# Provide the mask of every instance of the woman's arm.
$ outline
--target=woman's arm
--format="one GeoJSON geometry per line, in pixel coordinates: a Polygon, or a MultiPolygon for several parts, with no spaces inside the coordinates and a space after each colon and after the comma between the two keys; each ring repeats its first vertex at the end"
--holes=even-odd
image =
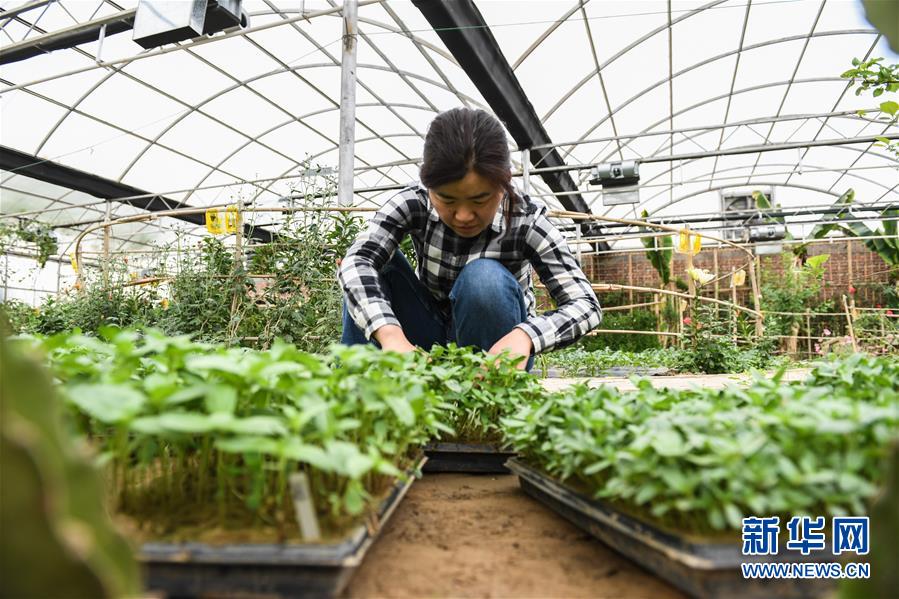
{"type": "Polygon", "coordinates": [[[558,307],[557,310],[530,318],[519,326],[531,339],[535,354],[555,347],[569,344],[600,324],[602,316],[600,305],[590,283],[570,251],[564,237],[545,216],[545,209],[541,208],[525,236],[525,252],[558,307]]]}
{"type": "Polygon", "coordinates": [[[414,348],[405,337],[393,312],[388,298],[380,283],[379,273],[389,260],[405,235],[420,220],[421,200],[412,192],[404,191],[391,198],[371,219],[367,228],[355,241],[348,251],[338,272],[338,280],[346,296],[348,309],[351,317],[369,339],[373,337],[381,344],[382,348],[400,351],[408,351],[414,348]]]}

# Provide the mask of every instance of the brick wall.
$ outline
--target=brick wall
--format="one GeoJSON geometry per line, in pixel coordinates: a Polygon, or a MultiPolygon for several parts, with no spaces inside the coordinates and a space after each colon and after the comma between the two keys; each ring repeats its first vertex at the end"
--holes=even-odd
{"type": "MultiPolygon", "coordinates": [[[[856,289],[856,303],[860,306],[872,306],[883,301],[876,285],[888,282],[887,264],[875,253],[867,249],[862,241],[842,242],[814,244],[809,247],[809,256],[829,253],[830,257],[824,266],[824,284],[822,290],[822,301],[832,298],[839,300],[840,294],[847,293],[850,282],[856,289]]],[[[585,274],[595,283],[612,283],[645,287],[658,287],[660,278],[642,251],[626,254],[611,254],[583,257],[585,274]]],[[[714,272],[715,253],[717,253],[718,273],[723,274],[746,264],[747,258],[745,253],[730,247],[716,250],[705,249],[694,258],[694,266],[714,272]]],[[[760,269],[762,274],[781,271],[783,267],[782,255],[760,256],[760,269]]],[[[675,254],[672,276],[686,279],[686,255],[675,254]]],[[[750,286],[748,278],[746,284],[738,289],[738,300],[745,305],[750,305],[750,286]]],[[[718,292],[724,298],[729,297],[729,279],[724,279],[718,292]]]]}

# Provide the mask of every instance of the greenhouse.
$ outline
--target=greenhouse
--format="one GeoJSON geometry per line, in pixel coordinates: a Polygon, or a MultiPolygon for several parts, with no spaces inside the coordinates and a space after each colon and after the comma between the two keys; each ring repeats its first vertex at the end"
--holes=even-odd
{"type": "Polygon", "coordinates": [[[801,597],[892,598],[899,592],[899,5],[893,0],[0,0],[0,597],[801,597]]]}

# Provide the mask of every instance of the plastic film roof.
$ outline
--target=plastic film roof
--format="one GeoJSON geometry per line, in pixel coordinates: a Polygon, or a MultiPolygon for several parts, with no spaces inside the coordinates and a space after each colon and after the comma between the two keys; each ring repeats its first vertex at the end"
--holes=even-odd
{"type": "MultiPolygon", "coordinates": [[[[873,109],[885,98],[857,97],[840,76],[853,57],[898,59],[864,18],[860,4],[830,0],[734,0],[653,2],[569,1],[489,2],[476,3],[545,128],[569,165],[702,153],[749,146],[846,139],[895,133],[897,128],[860,109],[873,109]]],[[[0,143],[6,147],[199,207],[229,202],[238,196],[257,205],[274,205],[295,186],[306,161],[337,170],[341,42],[341,18],[336,1],[244,1],[251,20],[248,29],[146,51],[132,41],[130,32],[0,66],[0,143]]],[[[427,124],[438,112],[460,105],[491,108],[412,2],[362,2],[359,7],[355,167],[356,189],[414,182],[427,124]]],[[[899,201],[899,174],[896,158],[867,142],[724,156],[711,156],[641,164],[640,206],[605,207],[586,170],[571,173],[595,213],[628,218],[643,209],[658,216],[715,213],[720,189],[771,187],[782,206],[825,206],[851,186],[860,202],[899,201]]],[[[59,230],[69,240],[88,222],[104,218],[105,201],[10,171],[1,171],[2,214],[35,212],[42,221],[75,226],[59,230]]],[[[137,6],[137,1],[57,0],[0,22],[0,48],[137,6]]],[[[189,224],[165,219],[114,227],[116,247],[141,247],[189,224]]],[[[531,175],[532,192],[552,207],[561,206],[537,177],[531,175]]],[[[359,192],[355,203],[379,205],[393,192],[359,192]]],[[[112,202],[113,218],[139,213],[136,208],[112,202]]],[[[4,11],[26,4],[18,0],[0,2],[4,11]]],[[[515,168],[520,168],[518,148],[513,148],[515,168]]]]}

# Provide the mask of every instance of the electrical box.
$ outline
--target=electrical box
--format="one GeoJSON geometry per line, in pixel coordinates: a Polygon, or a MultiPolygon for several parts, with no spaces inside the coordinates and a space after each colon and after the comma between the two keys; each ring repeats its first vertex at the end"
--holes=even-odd
{"type": "Polygon", "coordinates": [[[248,27],[248,17],[241,7],[242,0],[210,0],[206,14],[206,18],[203,30],[203,34],[210,34],[237,26],[248,27]]]}
{"type": "Polygon", "coordinates": [[[141,0],[136,10],[132,40],[146,49],[198,37],[203,34],[207,4],[207,0],[141,0]]]}
{"type": "Polygon", "coordinates": [[[248,16],[242,9],[242,0],[140,0],[136,11],[133,30],[133,41],[147,49],[191,39],[207,34],[212,34],[234,26],[249,26],[248,16]]]}
{"type": "Polygon", "coordinates": [[[766,224],[762,225],[753,225],[748,228],[748,235],[749,241],[762,241],[781,240],[786,237],[786,226],[782,224],[766,224]]]}
{"type": "Polygon", "coordinates": [[[746,229],[760,222],[756,213],[759,209],[756,201],[752,194],[755,191],[759,191],[767,197],[770,204],[774,205],[774,190],[765,186],[765,188],[755,188],[748,190],[725,190],[720,193],[720,211],[722,224],[721,237],[729,241],[738,242],[744,242],[751,238],[751,233],[746,229]]]}
{"type": "Polygon", "coordinates": [[[604,206],[628,204],[635,204],[639,202],[639,162],[631,160],[603,164],[593,168],[591,172],[590,185],[602,185],[602,202],[604,206]]]}

